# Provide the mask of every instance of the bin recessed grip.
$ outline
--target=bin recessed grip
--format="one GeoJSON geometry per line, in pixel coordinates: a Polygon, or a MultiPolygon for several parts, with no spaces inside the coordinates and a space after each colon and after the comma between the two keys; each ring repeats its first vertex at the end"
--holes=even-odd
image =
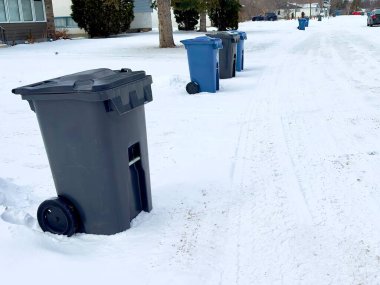
{"type": "Polygon", "coordinates": [[[35,108],[34,103],[32,100],[28,100],[29,105],[31,110],[34,112],[35,112],[35,108]]]}
{"type": "Polygon", "coordinates": [[[126,104],[123,104],[121,97],[115,97],[110,100],[112,103],[112,108],[113,110],[117,110],[120,115],[122,115],[128,112],[132,109],[132,107],[130,103],[126,104]]]}
{"type": "Polygon", "coordinates": [[[148,86],[144,86],[143,90],[144,94],[140,98],[136,90],[130,91],[125,101],[123,103],[123,100],[121,96],[115,97],[107,101],[111,103],[111,104],[107,103],[106,106],[106,111],[117,110],[120,115],[122,115],[139,106],[144,105],[144,104],[153,100],[152,93],[150,85],[146,85],[148,86]],[[107,108],[108,105],[108,110],[107,108]]]}
{"type": "Polygon", "coordinates": [[[139,106],[144,104],[145,102],[145,98],[139,98],[136,91],[133,91],[129,92],[129,99],[128,101],[124,103],[121,97],[116,97],[111,99],[113,109],[118,111],[119,114],[122,115],[139,106]]]}

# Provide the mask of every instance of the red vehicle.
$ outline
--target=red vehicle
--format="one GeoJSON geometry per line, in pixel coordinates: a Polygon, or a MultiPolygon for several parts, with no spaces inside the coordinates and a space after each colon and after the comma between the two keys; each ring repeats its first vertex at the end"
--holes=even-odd
{"type": "Polygon", "coordinates": [[[353,14],[351,15],[362,15],[363,17],[364,13],[363,11],[355,11],[351,13],[353,14]]]}

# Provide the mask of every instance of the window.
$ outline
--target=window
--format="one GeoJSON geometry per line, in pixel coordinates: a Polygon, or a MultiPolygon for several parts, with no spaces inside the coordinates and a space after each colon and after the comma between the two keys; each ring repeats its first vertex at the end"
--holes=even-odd
{"type": "Polygon", "coordinates": [[[5,5],[4,0],[0,0],[0,22],[6,22],[7,16],[6,18],[5,5]]]}
{"type": "Polygon", "coordinates": [[[42,0],[34,0],[35,16],[35,20],[38,21],[44,21],[45,19],[44,7],[42,0]]]}
{"type": "Polygon", "coordinates": [[[59,17],[61,18],[55,18],[54,20],[56,28],[65,28],[66,26],[66,19],[63,17],[59,17]]]}
{"type": "Polygon", "coordinates": [[[42,21],[46,21],[45,17],[44,0],[0,0],[0,22],[23,22],[42,21]]]}
{"type": "Polygon", "coordinates": [[[17,22],[21,20],[20,17],[19,5],[18,0],[8,0],[9,12],[9,20],[12,22],[17,22]]]}
{"type": "Polygon", "coordinates": [[[67,20],[67,27],[73,27],[78,28],[78,24],[70,17],[68,17],[67,20]]]}
{"type": "Polygon", "coordinates": [[[30,0],[21,0],[23,16],[23,20],[26,21],[33,21],[32,7],[31,4],[30,0]]]}
{"type": "Polygon", "coordinates": [[[78,24],[70,17],[56,17],[54,18],[55,24],[55,26],[58,28],[78,28],[78,24]]]}

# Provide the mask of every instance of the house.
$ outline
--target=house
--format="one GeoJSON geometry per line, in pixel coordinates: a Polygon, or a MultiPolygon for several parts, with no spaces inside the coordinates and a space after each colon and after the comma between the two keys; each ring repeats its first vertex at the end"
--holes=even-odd
{"type": "Polygon", "coordinates": [[[296,15],[296,17],[301,17],[302,11],[305,15],[306,16],[312,18],[316,17],[321,14],[322,10],[323,10],[320,5],[319,3],[311,3],[309,4],[300,4],[301,7],[300,10],[296,15]]]}
{"type": "Polygon", "coordinates": [[[276,12],[277,15],[279,19],[294,19],[296,16],[297,12],[299,12],[302,7],[302,6],[297,4],[291,3],[285,3],[279,7],[276,12]]]}
{"type": "Polygon", "coordinates": [[[316,17],[319,15],[324,11],[322,7],[321,7],[319,3],[302,4],[294,3],[285,3],[277,10],[277,14],[279,18],[292,19],[301,17],[302,13],[302,12],[308,17],[316,17]]]}
{"type": "MultiPolygon", "coordinates": [[[[54,12],[55,17],[54,19],[56,28],[62,30],[67,30],[67,33],[71,35],[83,35],[87,33],[78,27],[77,23],[72,19],[71,14],[72,13],[71,6],[72,5],[71,0],[53,0],[54,12]]],[[[151,0],[134,0],[134,19],[131,24],[129,32],[143,32],[152,30],[152,17],[151,15],[153,10],[151,6],[151,0]]]]}
{"type": "Polygon", "coordinates": [[[55,31],[53,9],[52,4],[52,0],[0,0],[0,43],[5,43],[10,44],[39,41],[46,41],[46,39],[53,37],[55,31]]]}

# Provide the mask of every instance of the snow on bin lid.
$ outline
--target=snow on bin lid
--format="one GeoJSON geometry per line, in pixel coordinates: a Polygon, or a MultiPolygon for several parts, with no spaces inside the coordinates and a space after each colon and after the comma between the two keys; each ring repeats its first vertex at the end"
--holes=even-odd
{"type": "Polygon", "coordinates": [[[147,76],[144,71],[136,71],[134,72],[129,69],[124,68],[116,71],[105,68],[99,68],[85,71],[52,79],[13,89],[12,92],[15,94],[21,94],[23,98],[28,100],[39,99],[43,100],[66,99],[93,101],[99,101],[107,99],[107,97],[112,97],[112,92],[100,92],[111,90],[119,87],[137,82],[142,80],[146,80],[145,84],[151,84],[152,82],[151,76],[147,76]],[[103,93],[98,96],[94,95],[99,93],[103,93]],[[89,93],[95,93],[90,95],[89,93]]]}
{"type": "Polygon", "coordinates": [[[226,39],[230,39],[234,42],[238,42],[240,40],[240,36],[239,33],[232,31],[221,31],[219,32],[214,32],[206,34],[207,36],[215,38],[226,39]]]}
{"type": "Polygon", "coordinates": [[[240,36],[240,40],[246,40],[247,38],[246,32],[236,30],[232,30],[232,32],[235,32],[239,34],[240,36]]]}
{"type": "Polygon", "coordinates": [[[222,47],[222,41],[219,39],[206,36],[200,36],[202,37],[198,37],[191,39],[181,40],[181,44],[182,42],[185,46],[188,45],[213,45],[213,47],[217,49],[221,49],[222,47]]]}

